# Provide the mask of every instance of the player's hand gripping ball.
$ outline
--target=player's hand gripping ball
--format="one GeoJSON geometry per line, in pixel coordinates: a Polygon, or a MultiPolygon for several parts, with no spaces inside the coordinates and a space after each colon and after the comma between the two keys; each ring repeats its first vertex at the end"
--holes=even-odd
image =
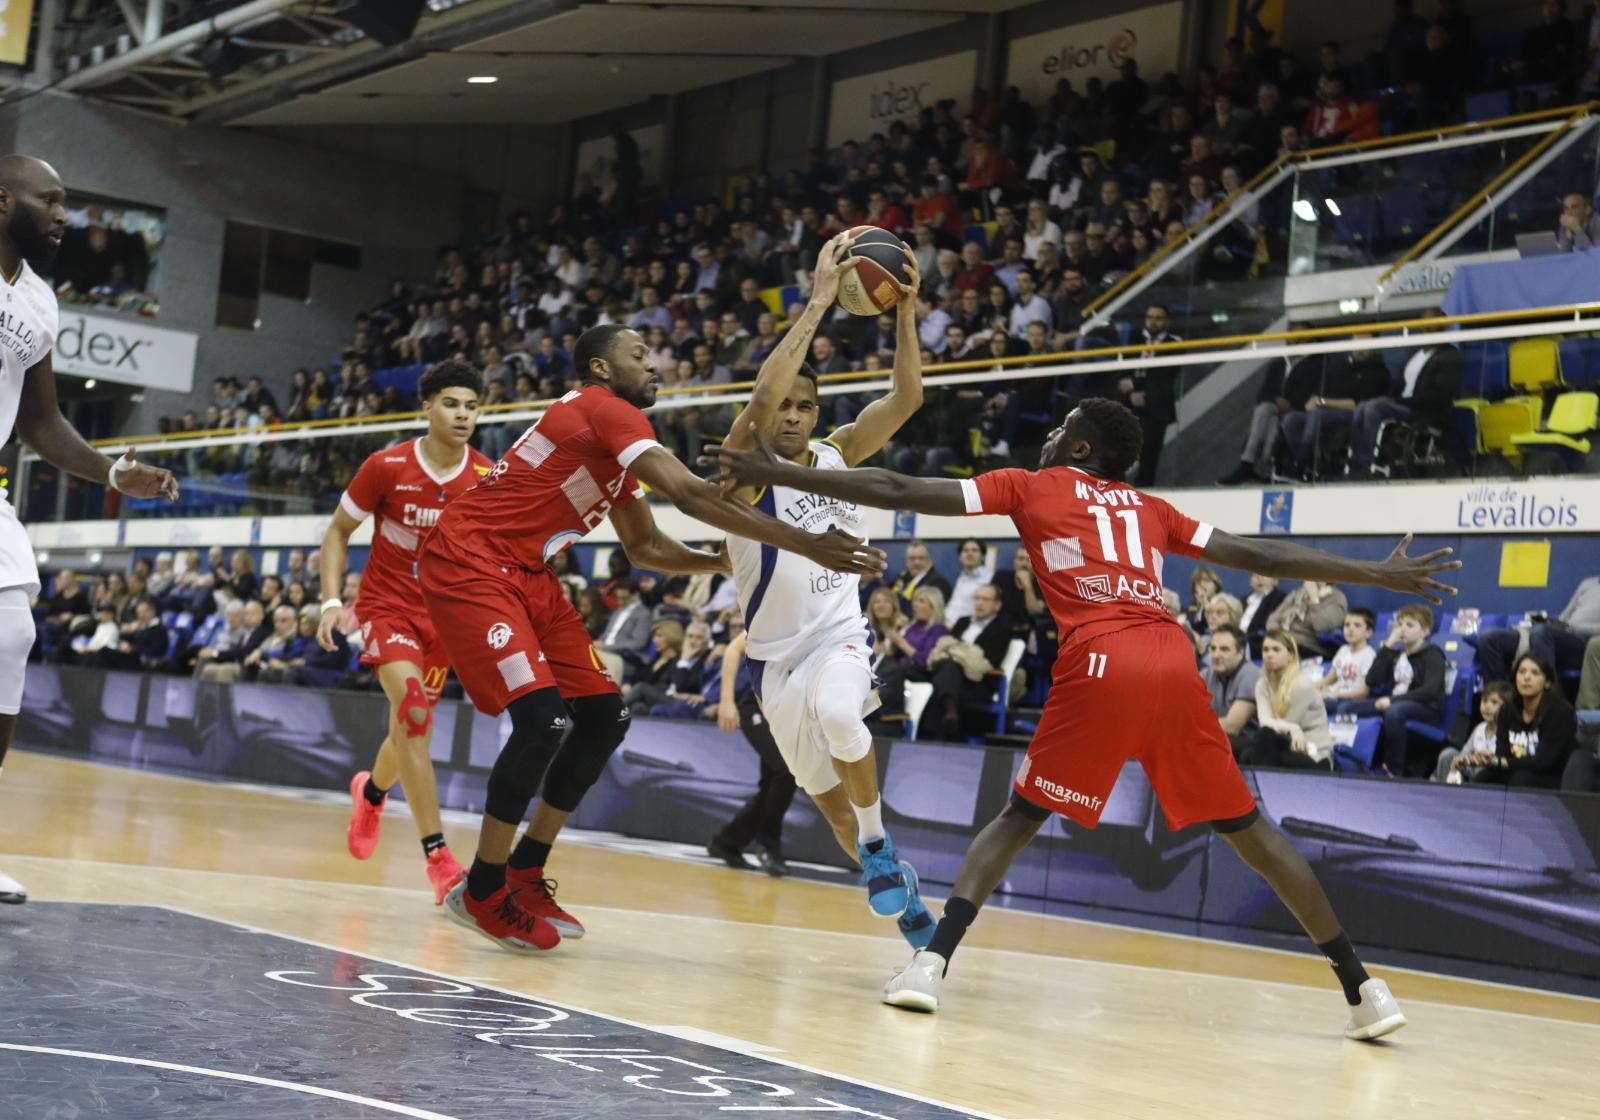
{"type": "Polygon", "coordinates": [[[910,277],[907,268],[907,248],[901,240],[887,231],[871,226],[858,226],[849,230],[848,235],[854,239],[846,259],[859,258],[859,263],[854,268],[841,273],[838,302],[849,313],[859,316],[876,316],[895,308],[910,277]]]}

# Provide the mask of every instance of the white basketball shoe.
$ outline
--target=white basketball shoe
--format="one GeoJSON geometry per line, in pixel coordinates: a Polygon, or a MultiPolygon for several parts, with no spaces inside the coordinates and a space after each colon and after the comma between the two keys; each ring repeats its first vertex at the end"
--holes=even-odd
{"type": "Polygon", "coordinates": [[[920,950],[915,953],[910,963],[886,984],[882,1002],[900,1008],[934,1014],[938,1009],[940,989],[947,962],[943,956],[927,950],[920,950]]]}
{"type": "Polygon", "coordinates": [[[19,904],[26,902],[27,898],[27,892],[23,886],[0,871],[0,903],[19,904]]]}
{"type": "Polygon", "coordinates": [[[1407,1019],[1384,981],[1380,979],[1369,979],[1359,987],[1360,1003],[1351,1008],[1351,1015],[1344,1030],[1345,1036],[1353,1040],[1374,1040],[1389,1034],[1406,1025],[1407,1019]]]}

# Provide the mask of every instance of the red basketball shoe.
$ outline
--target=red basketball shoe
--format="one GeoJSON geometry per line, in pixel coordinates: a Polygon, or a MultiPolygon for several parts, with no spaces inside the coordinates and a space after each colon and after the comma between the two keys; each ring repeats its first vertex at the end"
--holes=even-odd
{"type": "Polygon", "coordinates": [[[458,923],[481,934],[508,951],[516,953],[534,953],[554,949],[561,941],[561,933],[546,920],[523,909],[504,886],[480,902],[467,891],[467,879],[464,874],[447,893],[443,903],[446,913],[458,923]]]}
{"type": "Polygon", "coordinates": [[[585,932],[583,925],[573,916],[558,905],[554,896],[557,886],[557,881],[544,878],[544,868],[519,869],[507,866],[507,888],[517,893],[516,900],[524,909],[543,918],[558,930],[564,939],[581,939],[585,932]]]}
{"type": "Polygon", "coordinates": [[[359,860],[365,860],[371,857],[379,841],[382,810],[387,801],[387,793],[379,804],[374,806],[365,797],[364,788],[371,775],[370,771],[361,771],[352,778],[349,789],[352,801],[352,810],[347,832],[347,844],[350,855],[359,860]]]}
{"type": "Polygon", "coordinates": [[[445,896],[463,874],[463,870],[446,846],[437,849],[427,856],[426,874],[434,890],[436,906],[442,904],[445,896]]]}

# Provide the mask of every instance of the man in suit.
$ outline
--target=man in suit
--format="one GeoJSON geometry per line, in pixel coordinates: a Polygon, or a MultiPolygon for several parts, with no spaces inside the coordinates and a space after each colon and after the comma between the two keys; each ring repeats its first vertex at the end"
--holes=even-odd
{"type": "MultiPolygon", "coordinates": [[[[974,682],[968,679],[959,662],[952,658],[942,658],[928,670],[934,693],[927,708],[932,718],[924,717],[931,737],[958,738],[960,734],[960,710],[963,705],[983,705],[994,697],[995,679],[986,676],[974,682]]],[[[981,651],[991,667],[999,669],[1014,633],[1012,625],[1002,613],[1000,590],[991,583],[976,590],[972,615],[959,618],[952,627],[950,636],[958,642],[972,643],[981,651]]]]}
{"type": "Polygon", "coordinates": [[[650,643],[652,622],[650,611],[641,599],[638,583],[632,577],[617,581],[613,589],[618,605],[595,645],[613,678],[620,684],[624,678],[624,662],[630,656],[637,658],[650,643]]]}
{"type": "MultiPolygon", "coordinates": [[[[1176,417],[1175,407],[1177,371],[1172,369],[1147,370],[1140,368],[1118,380],[1116,399],[1130,408],[1139,420],[1144,438],[1134,484],[1147,489],[1155,484],[1157,467],[1168,427],[1176,417]]],[[[1165,306],[1153,302],[1145,310],[1142,344],[1148,347],[1182,340],[1169,330],[1169,312],[1165,306]]],[[[1154,357],[1154,350],[1144,350],[1140,358],[1154,357]]]]}

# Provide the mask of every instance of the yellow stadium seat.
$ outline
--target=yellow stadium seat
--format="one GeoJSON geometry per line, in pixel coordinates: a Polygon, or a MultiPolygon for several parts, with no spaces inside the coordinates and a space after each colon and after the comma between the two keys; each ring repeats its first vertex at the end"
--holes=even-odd
{"type": "Polygon", "coordinates": [[[1542,401],[1539,397],[1523,396],[1489,404],[1478,412],[1480,436],[1485,450],[1503,455],[1513,466],[1521,466],[1521,452],[1513,442],[1513,435],[1534,433],[1539,429],[1542,417],[1542,401]]]}
{"type": "Polygon", "coordinates": [[[770,310],[779,320],[783,319],[786,310],[783,305],[782,295],[785,288],[778,286],[760,289],[760,297],[770,310]]]}
{"type": "Polygon", "coordinates": [[[1516,340],[1509,348],[1509,375],[1511,388],[1516,392],[1537,394],[1561,385],[1557,340],[1550,338],[1516,340]]]}
{"type": "Polygon", "coordinates": [[[1595,431],[1600,410],[1600,395],[1593,392],[1570,392],[1559,395],[1553,403],[1548,420],[1541,431],[1513,434],[1510,439],[1520,455],[1525,456],[1539,450],[1553,451],[1569,468],[1576,469],[1591,450],[1591,442],[1587,437],[1595,431]]]}

